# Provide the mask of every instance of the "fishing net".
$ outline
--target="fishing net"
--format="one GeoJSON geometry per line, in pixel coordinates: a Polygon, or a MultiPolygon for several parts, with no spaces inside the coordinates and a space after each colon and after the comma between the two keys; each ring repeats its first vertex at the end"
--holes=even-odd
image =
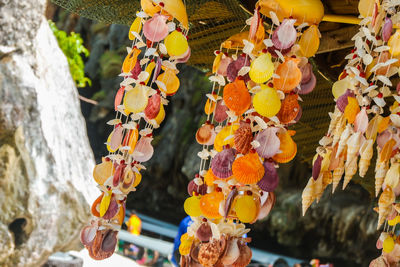
{"type": "MultiPolygon", "coordinates": [[[[220,49],[220,44],[231,36],[243,30],[246,25],[244,23],[251,15],[241,4],[239,0],[221,0],[217,1],[201,0],[191,1],[186,1],[186,6],[190,24],[189,39],[189,43],[192,53],[189,64],[203,70],[209,70],[215,57],[213,51],[220,49]]],[[[304,101],[301,105],[303,109],[303,114],[299,123],[291,127],[297,132],[294,139],[298,145],[299,156],[305,161],[310,162],[315,152],[315,148],[318,144],[318,140],[326,133],[330,119],[327,113],[334,110],[334,104],[331,92],[331,82],[314,70],[317,75],[317,86],[311,94],[303,96],[304,101]]],[[[107,23],[112,23],[130,25],[135,18],[135,14],[140,8],[140,1],[123,0],[53,0],[53,2],[74,13],[87,18],[107,23]]]]}

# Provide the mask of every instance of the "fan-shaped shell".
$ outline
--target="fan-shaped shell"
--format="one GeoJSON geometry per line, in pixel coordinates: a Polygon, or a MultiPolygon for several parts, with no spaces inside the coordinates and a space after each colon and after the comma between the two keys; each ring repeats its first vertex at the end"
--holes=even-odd
{"type": "Polygon", "coordinates": [[[93,171],[93,175],[95,182],[101,185],[114,173],[114,169],[112,161],[108,160],[103,160],[103,162],[99,164],[96,165],[93,171]]]}
{"type": "Polygon", "coordinates": [[[93,242],[96,235],[97,229],[97,227],[90,225],[89,226],[85,226],[81,231],[80,236],[80,240],[82,244],[86,246],[90,246],[93,242]]]}
{"type": "Polygon", "coordinates": [[[269,53],[262,53],[254,60],[253,60],[250,66],[249,76],[251,80],[257,83],[263,83],[267,81],[272,77],[274,69],[274,66],[271,60],[271,54],[269,53]]]}
{"type": "Polygon", "coordinates": [[[227,107],[238,115],[240,115],[244,113],[249,107],[251,103],[251,97],[245,84],[243,80],[238,79],[234,81],[236,82],[230,83],[224,87],[223,94],[223,99],[227,107]]]}
{"type": "Polygon", "coordinates": [[[160,110],[161,101],[161,97],[160,94],[155,94],[148,99],[148,103],[144,111],[146,117],[150,120],[156,118],[160,110]]]}
{"type": "Polygon", "coordinates": [[[257,200],[251,195],[241,195],[236,198],[234,206],[235,211],[238,218],[241,222],[246,223],[250,223],[256,219],[258,212],[259,208],[259,204],[257,208],[257,200]]]}
{"type": "Polygon", "coordinates": [[[298,66],[299,60],[300,59],[294,58],[287,58],[284,62],[279,65],[276,70],[276,74],[280,77],[278,78],[273,78],[274,88],[278,90],[282,90],[283,92],[287,93],[291,92],[294,88],[300,84],[302,76],[301,72],[298,66]]]}
{"type": "Polygon", "coordinates": [[[298,90],[298,94],[302,94],[302,95],[311,93],[314,89],[316,85],[316,78],[313,72],[311,72],[309,81],[304,83],[301,83],[300,88],[300,90],[298,90]]]}
{"type": "Polygon", "coordinates": [[[355,96],[353,91],[351,90],[346,90],[344,94],[337,98],[336,105],[341,112],[344,112],[346,107],[348,104],[348,97],[353,97],[355,96]]]}
{"type": "Polygon", "coordinates": [[[261,88],[262,90],[256,93],[253,98],[253,106],[257,113],[258,113],[262,116],[267,117],[272,117],[276,115],[279,111],[281,108],[281,102],[278,94],[276,90],[275,89],[270,87],[263,84],[262,83],[261,88]]]}
{"type": "Polygon", "coordinates": [[[262,190],[266,192],[271,192],[275,190],[279,183],[279,177],[277,171],[273,162],[266,160],[265,160],[263,164],[265,172],[263,177],[257,184],[260,188],[262,190]]]}
{"type": "Polygon", "coordinates": [[[275,155],[273,158],[276,162],[281,163],[286,163],[292,160],[295,156],[297,152],[297,146],[289,134],[288,131],[286,131],[282,133],[278,133],[278,136],[280,140],[280,147],[281,153],[275,155]]]}
{"type": "Polygon", "coordinates": [[[218,67],[217,72],[217,74],[224,76],[228,75],[227,74],[227,69],[228,67],[232,62],[233,61],[231,57],[223,55],[218,67]]]}
{"type": "Polygon", "coordinates": [[[178,91],[180,84],[179,78],[176,75],[175,70],[170,68],[166,68],[164,72],[157,77],[157,80],[160,81],[165,84],[166,90],[163,88],[158,88],[162,91],[165,92],[168,96],[172,96],[173,95],[178,91]]]}
{"type": "Polygon", "coordinates": [[[234,263],[238,258],[240,255],[240,250],[238,244],[238,240],[235,238],[231,238],[227,243],[227,247],[225,252],[221,260],[223,265],[230,265],[234,263]]]}
{"type": "Polygon", "coordinates": [[[138,142],[135,148],[133,155],[134,160],[140,162],[145,162],[149,160],[152,156],[154,152],[153,146],[151,145],[152,137],[148,137],[142,136],[138,142]]]}
{"type": "Polygon", "coordinates": [[[200,195],[203,195],[207,193],[207,185],[205,184],[200,185],[200,186],[195,183],[194,180],[191,180],[188,185],[188,189],[187,187],[188,193],[191,197],[192,196],[194,192],[200,195]]]}
{"type": "Polygon", "coordinates": [[[250,153],[242,157],[237,158],[233,163],[232,167],[232,171],[234,176],[240,183],[245,184],[252,184],[256,183],[261,180],[265,172],[264,168],[257,153],[250,153]]]}
{"type": "Polygon", "coordinates": [[[288,94],[290,95],[286,95],[285,99],[282,102],[281,108],[278,113],[277,116],[282,124],[286,124],[294,120],[299,112],[300,108],[298,101],[298,95],[296,94],[288,94]]]}
{"type": "Polygon", "coordinates": [[[246,245],[244,244],[240,244],[239,247],[240,253],[239,253],[240,255],[236,261],[231,265],[234,267],[244,267],[248,265],[251,261],[252,256],[252,252],[250,248],[246,245]]]}
{"type": "Polygon", "coordinates": [[[224,197],[223,193],[214,191],[208,194],[203,195],[200,200],[200,209],[203,215],[208,218],[213,219],[217,219],[222,217],[222,216],[219,212],[219,210],[220,202],[223,201],[224,197]]]}
{"type": "Polygon", "coordinates": [[[354,97],[348,97],[348,104],[345,109],[344,113],[344,117],[347,119],[348,123],[354,123],[356,116],[360,111],[360,108],[356,98],[354,97]]]}
{"type": "Polygon", "coordinates": [[[354,130],[358,132],[365,133],[367,129],[368,125],[368,116],[366,111],[366,107],[363,107],[359,113],[357,115],[354,124],[354,130]]]}
{"type": "Polygon", "coordinates": [[[187,52],[189,47],[188,44],[186,37],[180,31],[176,30],[172,32],[165,38],[164,43],[167,49],[168,54],[171,56],[180,56],[187,52]]]}
{"type": "MultiPolygon", "coordinates": [[[[247,56],[241,55],[239,55],[237,59],[229,64],[227,70],[227,77],[230,82],[232,82],[237,78],[239,70],[243,67],[246,66],[250,66],[250,60],[247,56]]],[[[243,78],[245,82],[248,82],[250,78],[248,72],[243,78]]]]}
{"type": "Polygon", "coordinates": [[[231,176],[232,176],[232,165],[235,160],[235,150],[231,148],[230,149],[226,149],[216,154],[214,158],[212,159],[211,163],[211,167],[213,174],[219,178],[227,178],[231,176]]]}
{"type": "Polygon", "coordinates": [[[388,42],[388,46],[390,47],[389,51],[392,56],[395,57],[399,56],[400,54],[400,45],[399,47],[400,41],[400,31],[398,28],[395,33],[391,36],[388,42]]]}
{"type": "Polygon", "coordinates": [[[122,66],[122,70],[124,73],[128,73],[135,68],[137,60],[138,55],[141,53],[141,50],[135,47],[131,50],[131,51],[126,57],[124,61],[122,66]]]}
{"type": "Polygon", "coordinates": [[[284,19],[281,24],[277,27],[272,36],[272,41],[275,47],[279,49],[287,49],[291,47],[295,42],[297,37],[297,32],[295,28],[294,27],[294,23],[297,21],[294,19],[284,19]]]}
{"type": "Polygon", "coordinates": [[[123,103],[125,108],[125,112],[132,113],[139,113],[145,110],[146,107],[148,103],[148,100],[147,91],[144,86],[139,85],[132,89],[127,92],[126,92],[123,103]]]}
{"type": "Polygon", "coordinates": [[[279,129],[274,127],[268,127],[268,128],[264,130],[257,134],[255,140],[259,142],[260,146],[256,148],[257,153],[262,157],[265,158],[270,158],[276,154],[279,150],[280,146],[280,140],[277,135],[276,135],[279,129]]]}
{"type": "MultiPolygon", "coordinates": [[[[216,105],[216,102],[211,100],[211,99],[208,98],[204,107],[204,111],[206,115],[209,115],[213,113],[215,109],[216,105]]],[[[217,95],[212,95],[215,97],[217,97],[217,95]]]]}
{"type": "Polygon", "coordinates": [[[106,212],[103,216],[102,218],[106,220],[109,220],[114,217],[117,213],[119,209],[119,207],[114,196],[111,199],[110,203],[106,212]]]}
{"type": "Polygon", "coordinates": [[[198,239],[202,242],[207,242],[211,239],[212,235],[212,230],[209,224],[207,223],[202,223],[196,232],[196,235],[198,239]]]}
{"type": "Polygon", "coordinates": [[[168,34],[168,27],[166,23],[168,17],[156,13],[153,17],[145,22],[143,26],[143,33],[147,40],[151,41],[152,42],[158,42],[164,39],[168,34]]]}
{"type": "Polygon", "coordinates": [[[230,125],[229,124],[222,129],[216,136],[214,142],[214,149],[219,152],[223,150],[223,146],[229,145],[232,147],[234,144],[234,135],[235,131],[239,128],[239,124],[235,123],[230,125]]]}
{"type": "Polygon", "coordinates": [[[240,126],[235,132],[234,137],[234,141],[235,147],[238,152],[243,154],[247,154],[250,150],[252,146],[251,147],[251,143],[253,140],[253,136],[251,128],[249,123],[241,122],[240,126]]]}
{"type": "Polygon", "coordinates": [[[229,109],[223,102],[222,100],[219,100],[216,105],[214,116],[214,120],[219,123],[223,122],[224,121],[228,118],[228,114],[225,112],[229,110],[229,109]]]}
{"type": "Polygon", "coordinates": [[[204,145],[208,144],[212,139],[214,137],[215,139],[214,125],[209,123],[205,123],[200,127],[196,133],[196,140],[199,144],[204,145]]]}
{"type": "Polygon", "coordinates": [[[222,253],[220,243],[219,245],[219,240],[214,240],[214,241],[202,244],[199,251],[198,260],[201,265],[204,266],[210,267],[215,265],[215,264],[218,260],[221,254],[222,253]]]}
{"type": "Polygon", "coordinates": [[[115,128],[110,134],[107,140],[107,150],[110,152],[114,152],[119,149],[120,146],[123,138],[123,128],[121,124],[117,124],[115,128]]]}
{"type": "Polygon", "coordinates": [[[303,56],[307,57],[311,57],[315,55],[318,50],[320,42],[319,37],[319,31],[317,26],[316,25],[312,25],[307,29],[305,30],[301,37],[299,42],[300,48],[300,50],[303,56]]]}

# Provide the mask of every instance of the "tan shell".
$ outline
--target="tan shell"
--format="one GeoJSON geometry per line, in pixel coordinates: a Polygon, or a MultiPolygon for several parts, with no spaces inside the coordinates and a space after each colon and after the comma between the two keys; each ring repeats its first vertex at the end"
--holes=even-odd
{"type": "Polygon", "coordinates": [[[364,177],[366,174],[368,170],[370,163],[370,161],[373,155],[373,146],[374,140],[370,139],[364,142],[360,149],[360,156],[359,169],[359,173],[360,177],[364,177]]]}
{"type": "Polygon", "coordinates": [[[302,196],[302,210],[303,216],[304,216],[308,208],[310,207],[314,200],[314,192],[313,194],[314,188],[314,179],[311,177],[308,182],[306,186],[303,191],[302,196]]]}
{"type": "Polygon", "coordinates": [[[378,155],[376,163],[375,174],[375,191],[376,197],[377,197],[382,187],[383,182],[385,177],[388,170],[388,162],[384,161],[381,162],[380,159],[380,150],[378,146],[378,155]]]}
{"type": "Polygon", "coordinates": [[[210,267],[214,265],[218,260],[221,254],[221,245],[219,240],[215,240],[207,243],[203,243],[200,248],[198,258],[199,263],[206,267],[210,267]]]}
{"type": "Polygon", "coordinates": [[[333,171],[332,191],[333,194],[342,177],[344,173],[345,167],[344,168],[345,162],[345,157],[346,156],[342,155],[339,160],[339,164],[333,171]]]}
{"type": "Polygon", "coordinates": [[[350,181],[357,171],[357,157],[353,157],[352,159],[346,161],[345,168],[345,175],[342,189],[344,190],[347,186],[350,181]]]}
{"type": "Polygon", "coordinates": [[[253,136],[251,128],[249,124],[247,123],[241,123],[240,127],[235,131],[234,136],[234,141],[235,147],[238,152],[242,154],[247,154],[250,150],[252,148],[251,143],[253,140],[253,136]]]}
{"type": "Polygon", "coordinates": [[[248,265],[251,261],[252,256],[252,252],[250,248],[245,244],[239,244],[240,255],[236,261],[231,265],[234,267],[244,267],[248,265]]]}

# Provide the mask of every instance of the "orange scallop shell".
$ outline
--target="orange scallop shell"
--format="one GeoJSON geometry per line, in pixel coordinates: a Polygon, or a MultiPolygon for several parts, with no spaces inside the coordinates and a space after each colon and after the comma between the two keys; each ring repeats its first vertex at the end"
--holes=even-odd
{"type": "Polygon", "coordinates": [[[287,124],[294,120],[298,114],[300,109],[300,106],[298,102],[298,95],[296,94],[290,94],[286,95],[284,100],[282,101],[281,108],[278,113],[277,116],[282,124],[287,124]]]}
{"type": "Polygon", "coordinates": [[[201,244],[200,251],[199,249],[198,259],[199,263],[203,266],[215,266],[222,252],[222,248],[219,240],[214,240],[214,241],[201,244]]]}
{"type": "Polygon", "coordinates": [[[209,193],[202,196],[200,200],[200,209],[203,215],[208,218],[213,219],[218,219],[222,217],[222,216],[219,212],[219,207],[220,203],[224,198],[224,196],[222,192],[218,192],[214,191],[214,192],[209,193]]]}
{"type": "Polygon", "coordinates": [[[209,142],[213,135],[214,124],[206,123],[200,127],[196,133],[196,140],[198,143],[203,145],[208,143],[209,142]]]}
{"type": "Polygon", "coordinates": [[[280,140],[280,149],[282,152],[273,156],[273,158],[276,162],[281,163],[286,163],[292,160],[295,156],[297,152],[297,145],[293,140],[290,135],[290,131],[286,131],[282,133],[278,133],[278,137],[280,140]]]}
{"type": "Polygon", "coordinates": [[[243,80],[236,79],[233,83],[230,83],[224,87],[223,94],[223,99],[227,107],[238,115],[240,115],[244,113],[250,106],[251,102],[251,97],[245,84],[243,80]]]}
{"type": "Polygon", "coordinates": [[[253,136],[251,128],[249,123],[241,123],[240,127],[235,131],[234,136],[234,141],[235,147],[238,152],[243,154],[247,154],[250,150],[252,148],[251,143],[253,140],[253,136]]]}
{"type": "Polygon", "coordinates": [[[100,214],[98,208],[97,210],[97,205],[100,205],[100,203],[104,195],[104,192],[102,192],[102,193],[93,203],[91,207],[91,211],[92,215],[96,217],[100,217],[100,214]]]}
{"type": "Polygon", "coordinates": [[[252,184],[256,183],[261,180],[264,175],[265,171],[263,164],[261,162],[257,153],[254,152],[238,158],[233,162],[232,167],[233,176],[242,184],[252,184]]]}
{"type": "Polygon", "coordinates": [[[278,90],[282,90],[283,92],[288,93],[292,91],[301,82],[302,76],[301,72],[298,66],[300,59],[296,58],[286,58],[285,62],[284,62],[278,66],[276,70],[276,74],[279,75],[279,78],[274,78],[273,80],[274,88],[278,90]]]}

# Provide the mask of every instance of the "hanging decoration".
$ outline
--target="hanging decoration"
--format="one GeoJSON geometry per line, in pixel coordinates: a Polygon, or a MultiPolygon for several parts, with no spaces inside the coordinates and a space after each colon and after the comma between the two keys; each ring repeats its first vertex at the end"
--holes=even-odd
{"type": "Polygon", "coordinates": [[[208,94],[204,110],[208,119],[196,132],[196,141],[203,146],[198,155],[201,160],[199,172],[188,186],[189,197],[184,204],[184,210],[195,221],[188,228],[188,233],[182,236],[179,250],[181,254],[181,266],[230,266],[245,267],[251,262],[252,252],[248,245],[251,239],[245,235],[250,231],[243,223],[253,223],[266,217],[274,205],[276,199],[274,191],[279,182],[277,170],[280,163],[290,162],[297,154],[297,146],[292,137],[296,132],[287,129],[301,119],[301,95],[311,93],[316,84],[316,79],[307,57],[314,56],[318,49],[320,35],[317,27],[323,14],[322,2],[311,1],[322,10],[322,14],[307,15],[298,13],[296,18],[287,14],[279,13],[280,17],[272,9],[264,14],[271,18],[272,24],[268,34],[265,30],[261,11],[263,10],[262,1],[257,4],[254,14],[247,22],[249,30],[230,37],[215,54],[215,58],[210,79],[213,84],[212,91],[208,94]]]}
{"type": "Polygon", "coordinates": [[[107,123],[114,127],[107,140],[106,144],[109,154],[103,158],[101,163],[96,165],[93,172],[93,176],[102,194],[96,199],[91,208],[91,212],[94,217],[90,225],[83,228],[81,232],[81,242],[88,250],[90,255],[93,259],[100,260],[110,257],[114,252],[117,242],[117,235],[125,217],[125,205],[128,192],[135,191],[142,178],[141,171],[146,169],[143,164],[152,158],[154,151],[151,141],[153,129],[158,128],[165,117],[165,107],[168,103],[167,97],[175,94],[181,85],[177,76],[178,71],[176,65],[188,61],[190,54],[190,49],[187,42],[188,20],[184,4],[179,0],[165,0],[161,1],[141,0],[142,10],[137,13],[129,31],[129,39],[133,41],[132,47],[127,48],[128,54],[123,62],[121,76],[123,80],[120,85],[120,89],[116,92],[115,103],[116,118],[107,123]]]}
{"type": "Polygon", "coordinates": [[[326,135],[320,141],[313,162],[312,176],[303,191],[302,200],[303,216],[314,200],[318,202],[327,186],[331,183],[333,193],[344,176],[342,189],[344,190],[358,170],[359,177],[365,177],[376,150],[375,178],[375,196],[379,195],[377,212],[379,216],[377,226],[378,230],[384,224],[384,230],[377,244],[378,249],[383,248],[382,256],[372,262],[370,266],[388,266],[396,258],[396,264],[400,259],[400,251],[394,233],[394,229],[397,222],[397,205],[394,200],[400,194],[399,171],[400,119],[400,107],[399,84],[396,88],[393,81],[399,72],[400,38],[400,31],[394,27],[400,23],[399,2],[391,0],[378,1],[374,0],[360,0],[359,9],[362,19],[359,32],[353,37],[356,46],[346,58],[348,62],[338,81],[333,84],[332,91],[336,104],[334,112],[330,113],[331,121],[326,135]]]}

